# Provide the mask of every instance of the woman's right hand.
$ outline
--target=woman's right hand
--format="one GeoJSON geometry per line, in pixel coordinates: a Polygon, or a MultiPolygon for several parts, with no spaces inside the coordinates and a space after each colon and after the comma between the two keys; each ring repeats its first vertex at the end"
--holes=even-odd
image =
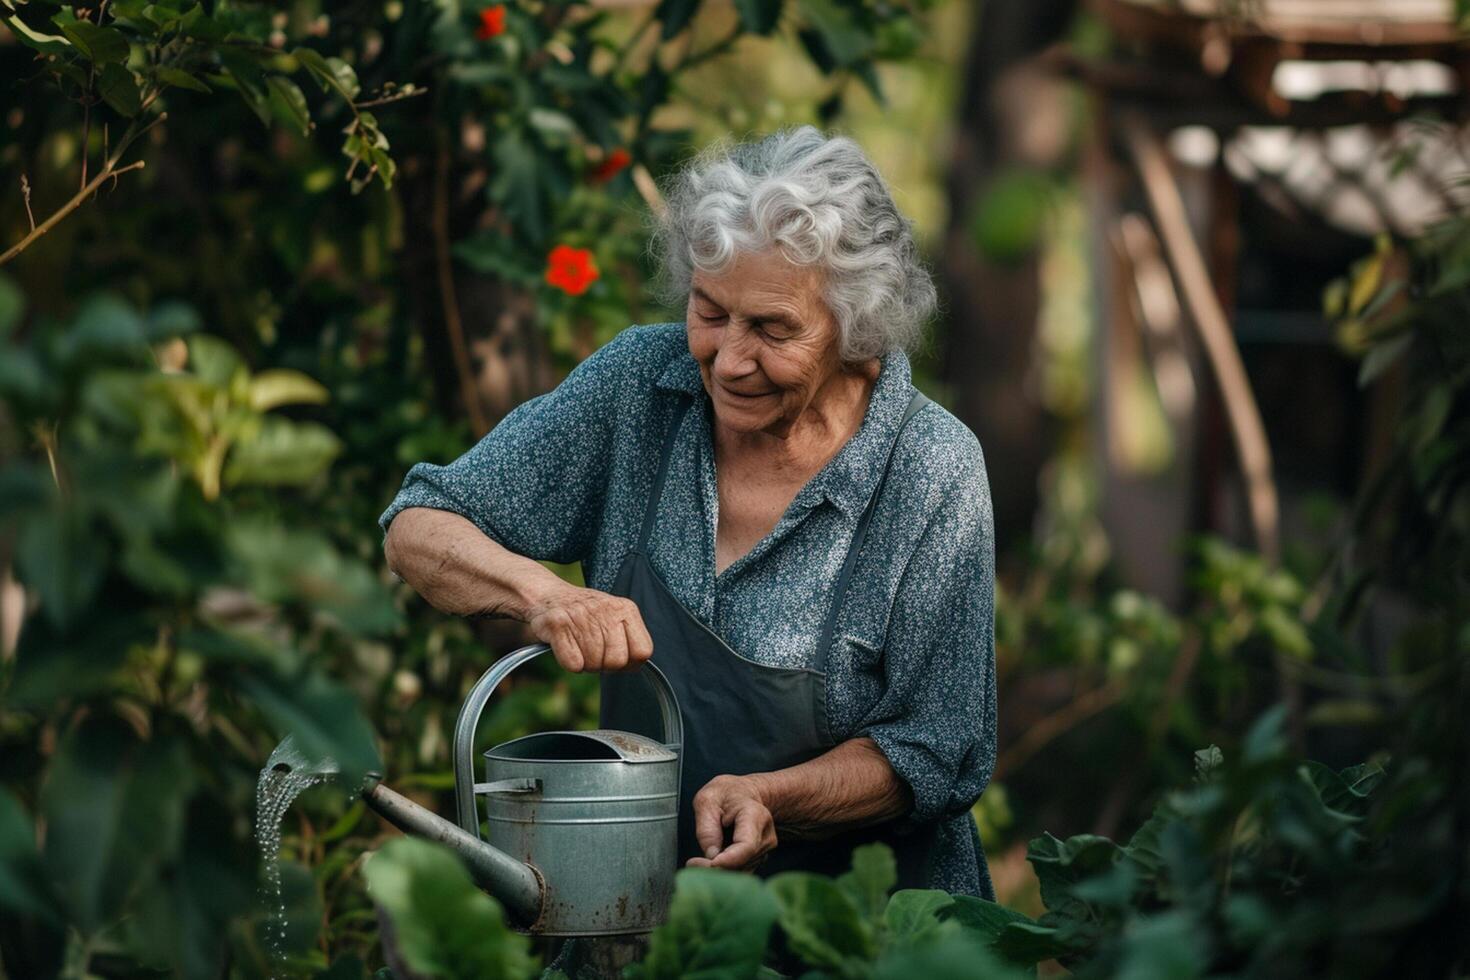
{"type": "Polygon", "coordinates": [[[556,661],[567,671],[616,671],[638,666],[652,656],[653,644],[637,606],[632,600],[588,588],[582,588],[562,582],[529,608],[526,621],[534,638],[550,645],[556,661]]]}

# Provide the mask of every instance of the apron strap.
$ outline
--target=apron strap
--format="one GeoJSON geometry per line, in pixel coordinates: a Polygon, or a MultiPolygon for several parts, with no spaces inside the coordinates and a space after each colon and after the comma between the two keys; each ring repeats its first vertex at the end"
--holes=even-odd
{"type": "Polygon", "coordinates": [[[863,545],[869,525],[886,482],[892,459],[903,431],[909,421],[929,400],[922,392],[915,389],[886,457],[882,474],[860,517],[843,565],[836,582],[828,612],[813,659],[812,668],[819,672],[825,672],[828,655],[834,637],[837,619],[859,553],[863,545]]]}
{"type": "Polygon", "coordinates": [[[638,552],[646,552],[670,462],[673,446],[682,421],[693,403],[693,397],[683,397],[676,408],[663,445],[658,470],[647,503],[637,546],[638,552]]]}

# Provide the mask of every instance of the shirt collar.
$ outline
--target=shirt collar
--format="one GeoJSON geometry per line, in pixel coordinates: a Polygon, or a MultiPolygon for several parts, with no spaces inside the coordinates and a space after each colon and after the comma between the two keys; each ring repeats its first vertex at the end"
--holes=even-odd
{"type": "MultiPolygon", "coordinates": [[[[857,431],[820,472],[801,490],[793,501],[792,508],[810,508],[823,499],[828,500],[854,522],[862,513],[881,476],[904,412],[913,393],[910,362],[902,351],[896,350],[880,357],[881,370],[872,390],[862,424],[857,431]]],[[[686,348],[668,364],[656,382],[657,387],[699,395],[705,394],[702,376],[697,363],[686,348]]]]}

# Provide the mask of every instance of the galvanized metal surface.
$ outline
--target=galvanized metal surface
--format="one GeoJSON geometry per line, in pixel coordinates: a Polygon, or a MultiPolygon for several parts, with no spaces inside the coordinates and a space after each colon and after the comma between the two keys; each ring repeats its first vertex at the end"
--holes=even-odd
{"type": "Polygon", "coordinates": [[[551,648],[536,643],[509,654],[491,667],[470,692],[457,720],[454,749],[458,819],[465,833],[481,838],[476,798],[484,796],[488,844],[538,872],[544,887],[539,916],[529,931],[550,936],[603,936],[645,933],[666,920],[677,863],[677,822],[683,726],[674,692],[660,671],[649,662],[639,669],[656,694],[664,726],[664,743],[626,732],[608,731],[539,733],[505,743],[485,752],[485,782],[474,781],[473,742],[480,717],[494,690],[515,669],[551,648]]]}
{"type": "Polygon", "coordinates": [[[534,869],[502,852],[486,846],[478,838],[380,783],[374,783],[364,789],[361,795],[365,803],[394,825],[405,831],[450,846],[463,861],[477,884],[496,895],[523,927],[535,923],[541,916],[545,891],[539,873],[534,869]]]}

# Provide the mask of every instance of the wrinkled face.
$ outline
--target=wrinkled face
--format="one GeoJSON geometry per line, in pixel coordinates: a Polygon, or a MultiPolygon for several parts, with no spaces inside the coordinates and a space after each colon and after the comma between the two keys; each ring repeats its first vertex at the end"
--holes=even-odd
{"type": "Polygon", "coordinates": [[[719,424],[740,432],[764,431],[783,436],[811,402],[815,393],[841,369],[836,320],[820,298],[821,272],[815,267],[794,265],[774,250],[762,253],[742,253],[720,275],[694,272],[686,317],[689,349],[699,366],[719,424]]]}

